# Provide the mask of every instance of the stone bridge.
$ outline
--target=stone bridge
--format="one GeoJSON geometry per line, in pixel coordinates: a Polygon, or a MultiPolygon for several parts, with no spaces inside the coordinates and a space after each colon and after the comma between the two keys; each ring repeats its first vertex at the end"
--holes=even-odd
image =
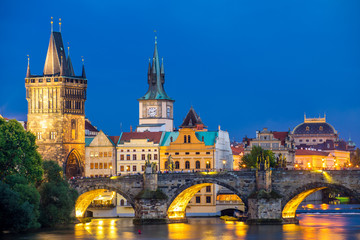
{"type": "Polygon", "coordinates": [[[341,171],[337,170],[331,171],[302,171],[268,170],[264,171],[250,170],[242,171],[212,172],[180,173],[163,173],[157,174],[149,173],[141,175],[133,175],[117,177],[70,180],[70,185],[80,193],[75,208],[77,217],[83,217],[88,206],[95,197],[108,190],[116,192],[125,197],[135,210],[135,218],[134,223],[142,224],[160,222],[166,223],[186,221],[185,213],[187,204],[191,199],[201,188],[214,184],[222,186],[232,191],[242,199],[248,212],[248,223],[292,223],[297,222],[295,215],[296,210],[300,203],[310,194],[326,188],[336,189],[360,200],[360,171],[347,170],[341,171]]]}

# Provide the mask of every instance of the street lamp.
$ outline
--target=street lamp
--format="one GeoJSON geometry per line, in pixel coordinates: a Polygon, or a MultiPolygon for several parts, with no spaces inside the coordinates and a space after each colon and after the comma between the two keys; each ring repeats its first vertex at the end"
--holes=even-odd
{"type": "Polygon", "coordinates": [[[223,165],[223,170],[225,170],[226,162],[226,160],[224,160],[222,161],[223,165]]]}
{"type": "Polygon", "coordinates": [[[112,164],[110,167],[110,174],[112,177],[112,164]]]}

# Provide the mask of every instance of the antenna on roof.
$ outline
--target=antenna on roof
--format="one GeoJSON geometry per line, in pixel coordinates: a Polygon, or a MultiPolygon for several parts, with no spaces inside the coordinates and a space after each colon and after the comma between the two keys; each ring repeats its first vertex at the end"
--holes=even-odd
{"type": "Polygon", "coordinates": [[[28,63],[29,66],[30,59],[29,55],[27,55],[28,63]]]}
{"type": "Polygon", "coordinates": [[[61,32],[61,18],[59,18],[59,32],[61,32]]]}
{"type": "Polygon", "coordinates": [[[51,17],[51,32],[53,32],[53,17],[51,17]]]}

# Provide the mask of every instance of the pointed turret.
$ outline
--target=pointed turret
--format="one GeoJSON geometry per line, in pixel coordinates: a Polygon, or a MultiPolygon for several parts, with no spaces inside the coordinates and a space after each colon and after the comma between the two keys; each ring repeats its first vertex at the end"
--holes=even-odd
{"type": "Polygon", "coordinates": [[[157,38],[155,35],[155,44],[153,57],[151,65],[149,61],[148,72],[148,80],[149,88],[146,94],[141,98],[139,99],[163,99],[172,100],[166,93],[164,89],[164,75],[165,77],[164,70],[163,60],[161,66],[158,52],[157,43],[157,38]]]}
{"type": "Polygon", "coordinates": [[[31,77],[30,66],[30,59],[28,55],[28,63],[26,77],[27,78],[31,77]]]}
{"type": "Polygon", "coordinates": [[[84,62],[83,60],[82,73],[82,78],[86,79],[86,75],[85,70],[84,62]]]}
{"type": "Polygon", "coordinates": [[[68,52],[67,63],[68,75],[71,76],[75,76],[74,71],[72,64],[72,62],[70,56],[70,47],[68,47],[68,52]]]}
{"type": "MultiPolygon", "coordinates": [[[[45,63],[44,68],[44,75],[56,75],[60,73],[61,63],[61,56],[65,56],[65,54],[61,33],[59,32],[51,32],[51,34],[48,49],[45,63]]],[[[65,61],[66,63],[66,59],[64,59],[65,61]]]]}

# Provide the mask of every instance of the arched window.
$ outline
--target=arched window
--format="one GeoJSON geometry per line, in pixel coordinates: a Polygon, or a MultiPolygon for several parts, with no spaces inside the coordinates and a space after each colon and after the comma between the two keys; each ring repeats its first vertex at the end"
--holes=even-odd
{"type": "Polygon", "coordinates": [[[73,119],[71,121],[71,135],[72,139],[76,139],[76,121],[77,120],[73,119]]]}
{"type": "Polygon", "coordinates": [[[207,161],[206,164],[206,168],[209,169],[211,168],[211,165],[209,161],[207,161]]]}
{"type": "Polygon", "coordinates": [[[187,143],[187,139],[185,134],[184,137],[184,143],[187,143]]]}
{"type": "Polygon", "coordinates": [[[191,143],[191,137],[192,136],[188,135],[188,143],[191,143]]]}
{"type": "Polygon", "coordinates": [[[123,206],[125,205],[125,203],[124,199],[121,199],[120,201],[120,205],[123,206]]]}
{"type": "Polygon", "coordinates": [[[190,163],[191,162],[187,161],[185,163],[185,169],[190,169],[190,163]]]}
{"type": "Polygon", "coordinates": [[[200,161],[196,161],[196,169],[200,169],[200,161]]]}
{"type": "Polygon", "coordinates": [[[179,169],[180,168],[179,165],[179,161],[176,161],[175,164],[175,169],[179,169]]]}

